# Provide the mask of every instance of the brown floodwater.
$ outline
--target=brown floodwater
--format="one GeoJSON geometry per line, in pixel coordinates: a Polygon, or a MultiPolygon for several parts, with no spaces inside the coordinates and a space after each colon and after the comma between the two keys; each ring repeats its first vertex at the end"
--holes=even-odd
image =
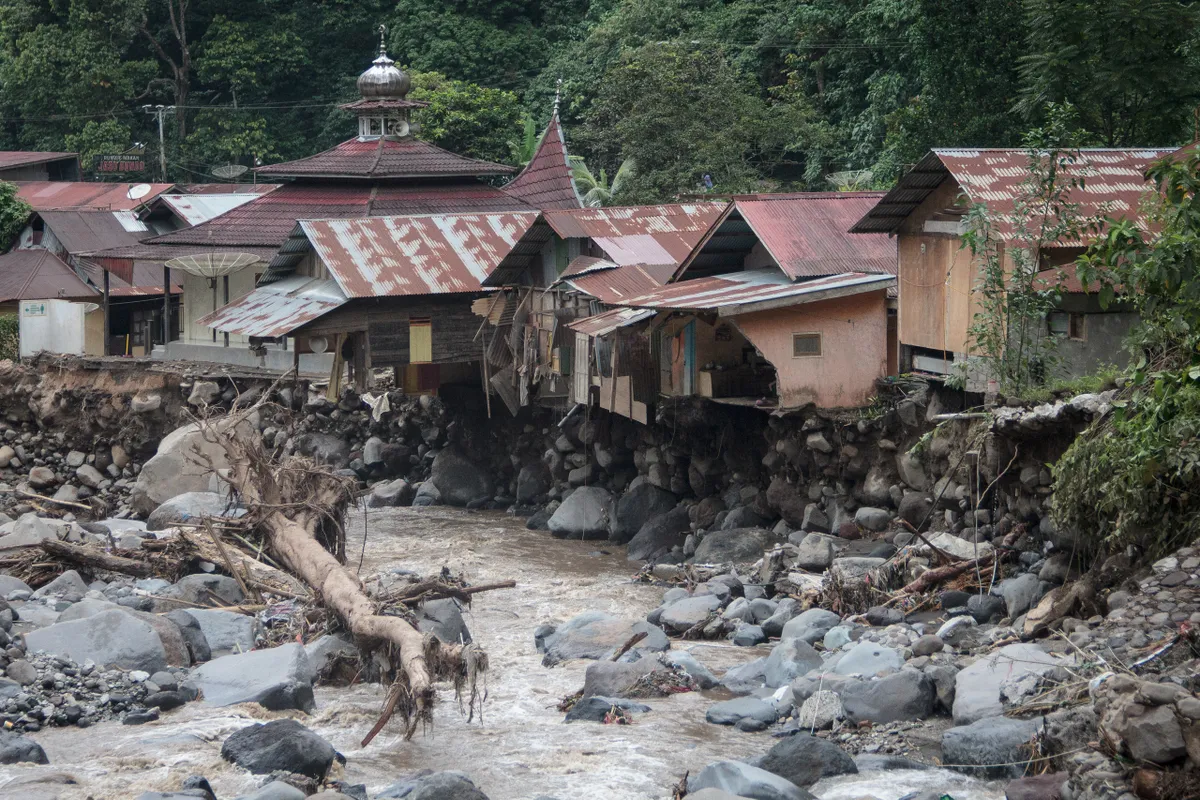
{"type": "MultiPolygon", "coordinates": [[[[374,685],[317,689],[317,711],[310,719],[291,711],[347,757],[343,780],[366,784],[372,793],[418,770],[459,770],[468,774],[492,800],[531,800],[536,797],[629,799],[668,798],[681,777],[721,758],[744,759],[763,754],[773,742],[768,733],[748,734],[703,722],[706,709],[721,695],[697,692],[644,701],[653,708],[630,726],[566,723],[555,707],[561,697],[580,689],[588,661],[543,668],[532,637],[536,627],[595,609],[637,620],[659,603],[662,590],[632,581],[637,565],[626,560],[622,547],[607,553],[605,543],[558,540],[524,528],[522,520],[498,513],[475,513],[438,507],[419,509],[391,509],[352,514],[348,521],[350,562],[356,566],[361,552],[363,577],[397,568],[431,575],[445,567],[475,583],[515,579],[518,588],[478,594],[465,618],[474,638],[490,655],[484,715],[471,723],[460,713],[450,686],[441,687],[434,728],[405,743],[394,722],[365,749],[358,744],[377,717],[386,691],[374,685]]],[[[224,737],[246,724],[287,715],[249,705],[215,709],[199,701],[169,713],[155,723],[132,727],[109,722],[86,729],[49,729],[33,735],[49,754],[50,766],[0,765],[0,797],[27,800],[126,800],[144,791],[176,789],[187,775],[204,774],[222,800],[253,790],[263,781],[223,762],[218,752],[224,737]]],[[[955,800],[999,800],[1004,794],[993,784],[982,784],[939,770],[935,772],[852,776],[813,787],[822,800],[870,798],[897,800],[904,789],[953,787],[955,800]]],[[[767,652],[767,648],[736,648],[722,642],[677,642],[717,673],[767,652]]]]}

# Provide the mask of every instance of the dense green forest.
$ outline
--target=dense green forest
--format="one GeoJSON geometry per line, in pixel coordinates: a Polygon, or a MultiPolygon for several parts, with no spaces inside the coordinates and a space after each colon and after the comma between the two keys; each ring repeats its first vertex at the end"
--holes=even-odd
{"type": "Polygon", "coordinates": [[[573,151],[610,175],[627,159],[637,165],[618,190],[616,201],[648,201],[702,190],[707,175],[716,191],[832,188],[846,170],[871,170],[855,179],[884,187],[931,146],[1012,146],[1041,118],[1047,103],[1071,102],[1093,145],[1170,145],[1192,139],[1194,109],[1200,101],[1197,10],[1193,4],[1150,0],[410,0],[0,0],[0,148],[71,149],[83,153],[86,169],[94,157],[143,142],[157,164],[157,122],[142,106],[168,104],[166,148],[170,180],[205,181],[219,164],[277,161],[307,155],[351,136],[353,121],[335,106],[355,97],[354,80],[372,59],[379,23],[387,24],[390,55],[414,72],[414,96],[434,101],[421,118],[423,136],[458,151],[493,160],[520,162],[526,119],[544,125],[561,79],[563,117],[573,151]]]}

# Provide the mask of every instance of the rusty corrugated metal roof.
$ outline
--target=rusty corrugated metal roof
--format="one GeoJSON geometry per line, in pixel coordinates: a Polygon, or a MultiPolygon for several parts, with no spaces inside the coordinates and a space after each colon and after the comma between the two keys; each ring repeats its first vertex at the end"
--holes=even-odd
{"type": "Polygon", "coordinates": [[[78,153],[62,152],[12,151],[0,151],[0,169],[9,169],[67,159],[78,159],[78,153]]]}
{"type": "Polygon", "coordinates": [[[251,193],[206,193],[164,194],[157,199],[189,226],[195,226],[248,203],[260,195],[251,193]]]}
{"type": "MultiPolygon", "coordinates": [[[[984,203],[1001,222],[997,227],[1002,234],[1008,232],[1002,218],[1013,213],[1014,204],[1028,175],[1029,153],[1024,149],[934,149],[903,176],[894,189],[889,192],[850,229],[854,233],[894,233],[914,210],[948,178],[955,180],[971,203],[984,203]]],[[[1069,199],[1079,205],[1079,213],[1084,216],[1100,215],[1121,218],[1138,218],[1142,198],[1150,187],[1145,178],[1146,171],[1153,162],[1171,154],[1171,149],[1143,148],[1107,149],[1081,149],[1079,162],[1066,168],[1065,173],[1085,179],[1085,186],[1069,199]]],[[[1064,246],[1079,246],[1078,242],[1060,244],[1064,246]]]]}
{"type": "Polygon", "coordinates": [[[881,192],[856,192],[852,193],[803,193],[772,195],[768,194],[738,198],[735,202],[736,209],[780,268],[791,278],[799,279],[851,272],[874,272],[896,274],[897,251],[895,242],[885,235],[851,236],[848,229],[885,195],[881,192]]]}
{"type": "Polygon", "coordinates": [[[607,335],[620,328],[632,325],[655,316],[657,311],[650,309],[619,308],[589,317],[573,321],[568,324],[569,328],[579,333],[594,337],[607,335]]]}
{"type": "Polygon", "coordinates": [[[533,207],[541,209],[567,209],[580,208],[583,204],[574,181],[557,110],[552,116],[533,157],[519,175],[503,187],[503,191],[527,202],[533,207]]]}
{"type": "Polygon", "coordinates": [[[197,320],[197,324],[213,328],[219,331],[247,336],[271,338],[283,336],[343,305],[348,300],[335,281],[301,276],[292,276],[266,286],[260,286],[248,294],[197,320]]]}
{"type": "Polygon", "coordinates": [[[579,256],[572,260],[560,275],[558,280],[563,280],[572,277],[598,271],[616,269],[619,265],[611,260],[589,256],[579,256]]]}
{"type": "Polygon", "coordinates": [[[90,253],[115,247],[135,245],[148,234],[148,228],[129,211],[44,211],[37,214],[67,251],[72,254],[90,253]]]}
{"type": "Polygon", "coordinates": [[[80,182],[64,181],[16,181],[19,197],[29,203],[34,211],[67,210],[81,211],[118,210],[132,210],[151,202],[159,195],[173,188],[173,184],[147,184],[151,190],[144,196],[132,201],[128,196],[129,189],[138,184],[126,183],[80,182]]]}
{"type": "Polygon", "coordinates": [[[627,300],[622,304],[631,307],[670,310],[716,310],[720,316],[728,316],[776,307],[795,305],[870,291],[882,291],[896,282],[895,276],[854,272],[795,282],[776,268],[731,273],[670,284],[650,293],[627,300]]]}
{"type": "Polygon", "coordinates": [[[634,264],[607,270],[589,272],[563,279],[563,283],[608,305],[618,305],[630,298],[646,294],[663,285],[669,281],[674,270],[673,264],[651,265],[634,264]]]}
{"type": "Polygon", "coordinates": [[[31,300],[92,298],[98,295],[97,290],[87,284],[65,263],[54,254],[44,249],[21,249],[0,255],[0,302],[31,300]]]}
{"type": "Polygon", "coordinates": [[[375,139],[349,139],[322,153],[288,162],[260,167],[256,170],[258,174],[270,177],[310,177],[356,179],[479,177],[510,175],[515,171],[512,167],[462,156],[417,139],[395,139],[380,137],[375,139]]]}
{"type": "Polygon", "coordinates": [[[693,203],[545,211],[545,220],[561,238],[591,238],[611,260],[619,264],[679,264],[684,260],[727,206],[723,203],[693,203]]]}
{"type": "MultiPolygon", "coordinates": [[[[146,245],[182,245],[215,248],[279,247],[290,235],[298,220],[377,217],[387,216],[532,210],[524,202],[483,183],[419,185],[385,185],[359,183],[350,185],[288,184],[202,224],[145,240],[146,245]]],[[[173,251],[164,260],[180,253],[173,251]]]]}
{"type": "Polygon", "coordinates": [[[350,298],[418,295],[481,291],[483,281],[538,216],[535,212],[514,213],[441,215],[343,220],[304,220],[299,223],[317,255],[337,281],[345,295],[350,298]]]}

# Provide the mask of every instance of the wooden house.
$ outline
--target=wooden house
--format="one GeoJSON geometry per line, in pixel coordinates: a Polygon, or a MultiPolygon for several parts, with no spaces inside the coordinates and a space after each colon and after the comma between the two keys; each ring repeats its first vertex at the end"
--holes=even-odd
{"type": "Polygon", "coordinates": [[[536,219],[536,211],[301,221],[270,264],[255,290],[197,321],[203,326],[244,338],[254,346],[263,341],[290,338],[296,367],[305,355],[334,354],[333,383],[341,379],[343,360],[359,390],[369,387],[374,368],[393,368],[399,385],[411,393],[430,392],[447,383],[479,383],[483,344],[477,336],[482,326],[471,305],[487,298],[482,282],[536,219]]]}
{"type": "Polygon", "coordinates": [[[848,225],[880,197],[873,193],[740,196],[732,201],[662,288],[621,301],[622,308],[570,323],[576,337],[575,354],[591,349],[591,359],[577,358],[580,370],[590,362],[588,377],[574,376],[579,387],[592,386],[600,406],[644,422],[658,397],[701,396],[728,403],[787,408],[813,404],[823,407],[863,406],[875,392],[875,381],[888,373],[889,292],[894,289],[894,246],[885,236],[853,237],[847,234],[848,225]]]}
{"type": "MultiPolygon", "coordinates": [[[[1002,258],[1011,271],[1014,204],[1028,175],[1029,153],[1021,149],[939,149],[930,152],[851,228],[853,233],[896,236],[899,280],[898,329],[901,369],[943,374],[968,360],[972,347],[970,328],[980,308],[976,288],[980,280],[980,264],[964,246],[965,218],[972,205],[984,204],[996,220],[1002,258]]],[[[1061,368],[1066,377],[1086,374],[1102,363],[1123,363],[1126,357],[1120,342],[1138,319],[1132,309],[1119,303],[1102,310],[1097,295],[1087,291],[1067,268],[1083,251],[1083,241],[1050,243],[1037,257],[1044,270],[1040,279],[1047,288],[1061,284],[1062,301],[1045,321],[1046,335],[1057,336],[1061,368]]],[[[1148,166],[1171,151],[1151,149],[1085,149],[1067,171],[1085,181],[1072,199],[1082,216],[1136,217],[1148,187],[1144,176],[1148,166]]],[[[982,389],[984,375],[968,369],[969,388],[982,389]]]]}

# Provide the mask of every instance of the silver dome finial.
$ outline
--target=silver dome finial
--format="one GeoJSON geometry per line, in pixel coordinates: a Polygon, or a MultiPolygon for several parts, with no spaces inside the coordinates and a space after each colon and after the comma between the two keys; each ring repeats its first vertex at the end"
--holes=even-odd
{"type": "Polygon", "coordinates": [[[387,25],[381,23],[378,27],[380,35],[380,41],[379,52],[380,56],[386,57],[386,41],[387,25]]]}
{"type": "Polygon", "coordinates": [[[370,67],[358,78],[357,86],[363,99],[404,99],[411,85],[409,76],[404,72],[395,66],[395,62],[386,55],[386,25],[380,24],[378,28],[380,35],[380,43],[379,54],[370,67]]]}

